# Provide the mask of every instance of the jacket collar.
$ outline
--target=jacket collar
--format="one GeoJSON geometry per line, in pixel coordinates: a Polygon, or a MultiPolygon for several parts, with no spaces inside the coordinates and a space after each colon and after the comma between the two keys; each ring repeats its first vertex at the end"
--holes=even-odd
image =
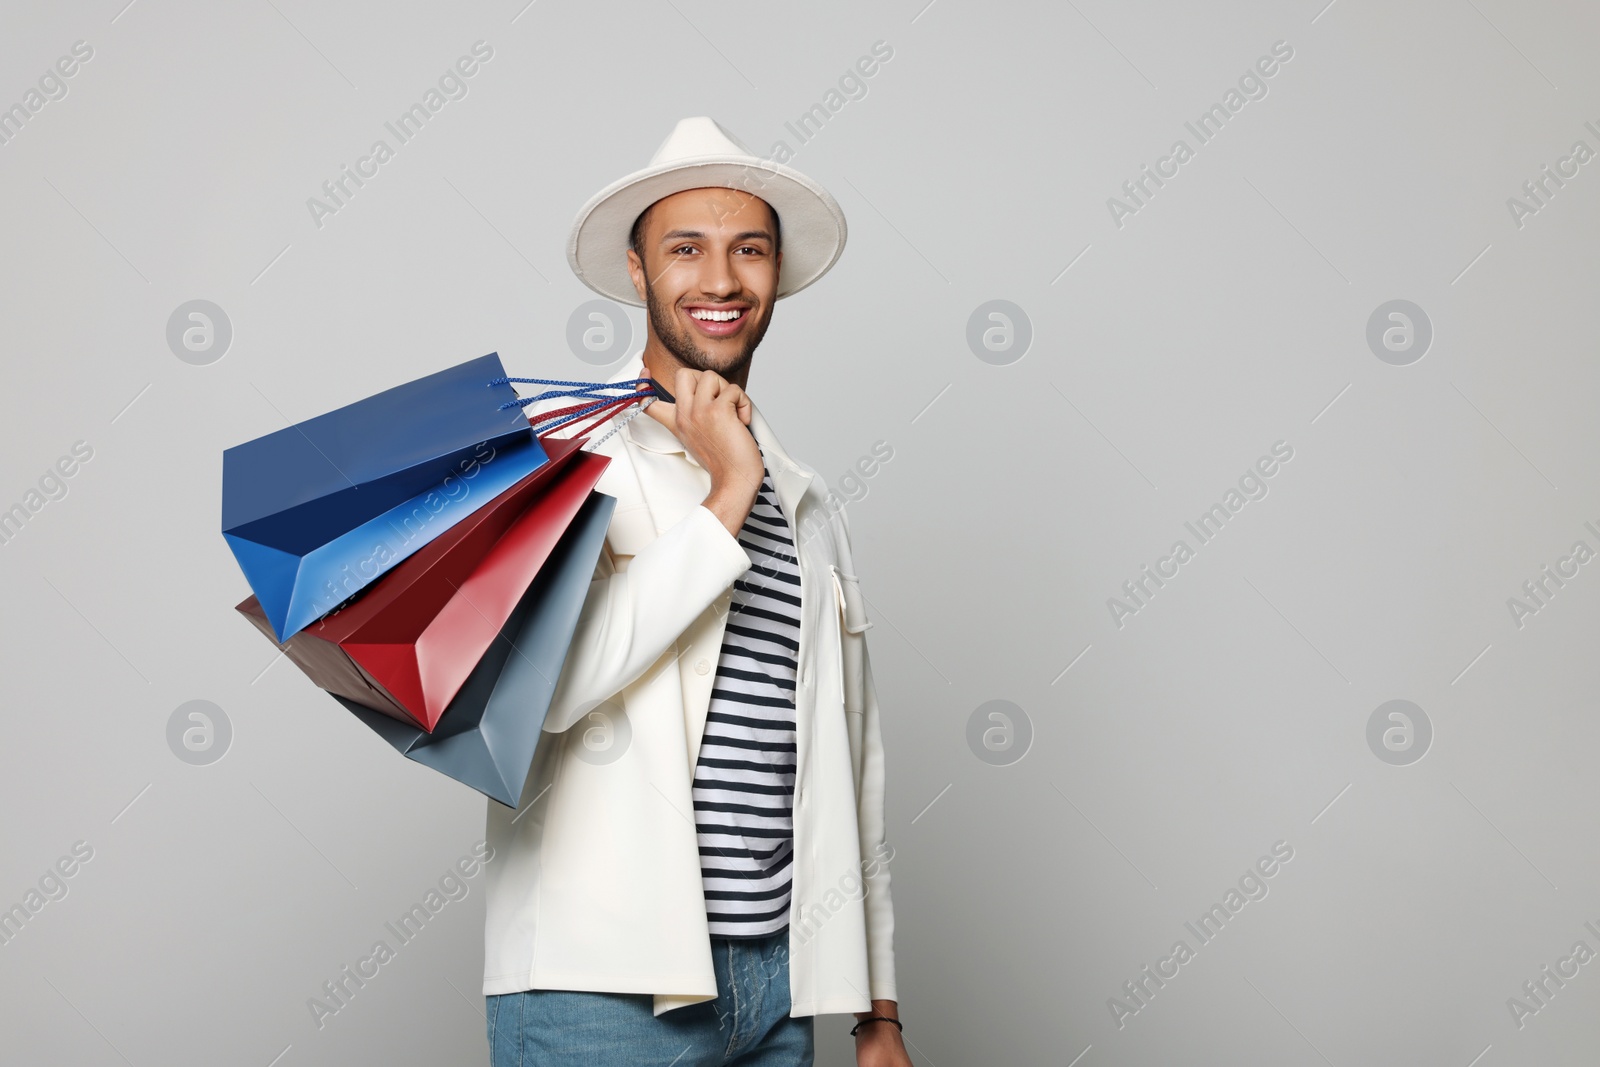
{"type": "MultiPolygon", "coordinates": [[[[814,471],[792,459],[783,448],[752,397],[751,429],[760,446],[781,505],[792,523],[798,523],[797,506],[816,475],[814,471]]],[[[618,433],[631,444],[647,451],[662,454],[681,453],[689,463],[697,467],[698,463],[673,433],[662,424],[647,415],[629,419],[618,433]]],[[[607,380],[612,383],[645,376],[641,352],[623,363],[607,380]]]]}

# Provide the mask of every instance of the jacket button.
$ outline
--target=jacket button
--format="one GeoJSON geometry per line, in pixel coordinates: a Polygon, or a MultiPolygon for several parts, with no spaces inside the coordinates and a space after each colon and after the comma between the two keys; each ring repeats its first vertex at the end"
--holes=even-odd
{"type": "Polygon", "coordinates": [[[710,663],[703,658],[696,662],[694,669],[698,674],[703,675],[708,673],[710,669],[710,663]]]}

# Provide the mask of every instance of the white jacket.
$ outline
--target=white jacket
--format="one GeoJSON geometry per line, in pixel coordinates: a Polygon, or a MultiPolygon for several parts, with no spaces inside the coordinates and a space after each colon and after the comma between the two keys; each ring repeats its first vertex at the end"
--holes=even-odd
{"type": "MultiPolygon", "coordinates": [[[[654,994],[654,1015],[717,996],[690,788],[733,584],[752,564],[749,554],[702,503],[711,478],[667,428],[641,413],[594,451],[613,457],[597,488],[618,501],[518,812],[489,803],[486,834],[495,856],[487,866],[485,995],[546,988],[654,994]]],[[[888,864],[894,854],[884,839],[884,765],[876,700],[864,633],[869,626],[854,571],[843,510],[829,504],[823,480],[787,456],[757,408],[750,422],[799,549],[802,609],[797,696],[797,765],[789,958],[792,1016],[867,1011],[872,999],[896,999],[888,864]]],[[[634,356],[609,381],[642,377],[642,361],[634,356]]]]}

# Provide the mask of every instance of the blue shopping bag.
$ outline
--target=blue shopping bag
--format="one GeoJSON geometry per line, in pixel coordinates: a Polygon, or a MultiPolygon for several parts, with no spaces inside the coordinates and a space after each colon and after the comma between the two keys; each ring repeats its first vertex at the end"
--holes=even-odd
{"type": "Polygon", "coordinates": [[[280,643],[325,614],[495,496],[549,461],[493,352],[224,451],[222,531],[280,643]]]}

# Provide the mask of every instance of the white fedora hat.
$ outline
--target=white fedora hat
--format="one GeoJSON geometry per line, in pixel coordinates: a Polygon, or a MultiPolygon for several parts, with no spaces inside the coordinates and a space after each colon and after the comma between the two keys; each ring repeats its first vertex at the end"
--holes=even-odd
{"type": "Polygon", "coordinates": [[[578,213],[568,242],[568,261],[579,278],[598,293],[628,305],[642,306],[627,270],[626,251],[633,223],[648,206],[669,195],[694,188],[719,187],[745,191],[767,202],[780,219],[783,258],[776,295],[779,299],[804,289],[828,271],[841,254],[847,237],[846,220],[837,202],[821,185],[795,170],[756,155],[709,117],[682,118],[645,168],[612,183],[589,200],[578,213]]]}

